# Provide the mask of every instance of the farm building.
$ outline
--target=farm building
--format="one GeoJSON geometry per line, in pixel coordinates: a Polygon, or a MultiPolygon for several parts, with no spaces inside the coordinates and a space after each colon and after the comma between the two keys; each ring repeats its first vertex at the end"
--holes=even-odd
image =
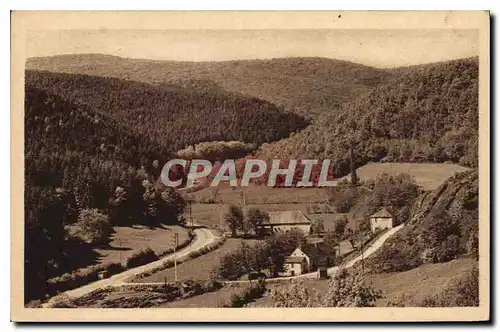
{"type": "Polygon", "coordinates": [[[375,233],[376,230],[389,229],[393,228],[394,222],[394,218],[393,213],[391,213],[388,209],[384,208],[383,208],[374,214],[370,216],[370,223],[371,231],[375,233]]]}
{"type": "Polygon", "coordinates": [[[284,275],[291,276],[298,275],[309,272],[312,266],[312,262],[309,256],[300,248],[296,248],[293,253],[289,256],[285,258],[284,267],[284,275]]]}
{"type": "Polygon", "coordinates": [[[304,234],[309,235],[311,227],[311,223],[310,219],[305,216],[302,212],[298,211],[278,211],[276,212],[269,212],[269,222],[263,225],[264,229],[267,233],[273,233],[277,231],[282,231],[286,232],[294,228],[297,228],[304,232],[304,234]]]}
{"type": "Polygon", "coordinates": [[[289,256],[285,258],[284,267],[284,271],[283,275],[288,276],[298,275],[314,271],[319,268],[326,267],[330,265],[330,259],[324,250],[323,250],[321,245],[319,245],[308,243],[303,246],[296,248],[289,256]]]}

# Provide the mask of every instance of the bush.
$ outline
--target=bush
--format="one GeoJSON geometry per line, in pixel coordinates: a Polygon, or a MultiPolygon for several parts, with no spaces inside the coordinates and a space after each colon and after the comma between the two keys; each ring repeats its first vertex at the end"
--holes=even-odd
{"type": "Polygon", "coordinates": [[[265,293],[266,289],[266,284],[265,280],[261,279],[256,283],[252,283],[244,288],[243,292],[232,294],[228,304],[222,305],[224,307],[244,307],[248,303],[260,297],[265,293]]]}
{"type": "Polygon", "coordinates": [[[146,248],[132,254],[126,261],[126,266],[127,268],[131,268],[147,264],[152,262],[158,260],[158,257],[155,253],[151,248],[146,248]]]}
{"type": "Polygon", "coordinates": [[[70,274],[66,273],[60,277],[53,278],[48,280],[46,284],[46,292],[48,296],[56,294],[85,285],[89,283],[98,279],[98,272],[103,270],[103,265],[99,264],[100,265],[94,265],[84,269],[74,271],[70,274]]]}
{"type": "Polygon", "coordinates": [[[96,209],[84,209],[79,213],[78,219],[76,235],[86,242],[92,244],[100,244],[104,243],[108,241],[109,235],[111,228],[107,215],[101,213],[96,209]]]}
{"type": "Polygon", "coordinates": [[[423,255],[421,255],[419,246],[414,242],[417,241],[410,236],[405,237],[397,236],[387,240],[384,246],[383,250],[379,250],[377,254],[372,256],[369,260],[365,261],[366,266],[375,272],[379,273],[406,271],[420,266],[423,262],[423,255]]]}
{"type": "Polygon", "coordinates": [[[125,267],[120,263],[112,262],[114,263],[110,263],[106,264],[104,270],[109,274],[107,275],[112,275],[120,273],[124,271],[125,269],[125,267]]]}
{"type": "Polygon", "coordinates": [[[42,301],[38,300],[32,300],[28,302],[25,306],[27,308],[42,308],[42,301]]]}

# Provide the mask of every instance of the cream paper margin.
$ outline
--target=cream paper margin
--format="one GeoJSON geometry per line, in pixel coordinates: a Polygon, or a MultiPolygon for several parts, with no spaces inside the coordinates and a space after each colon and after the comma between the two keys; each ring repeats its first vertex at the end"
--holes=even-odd
{"type": "Polygon", "coordinates": [[[484,321],[490,318],[490,157],[490,94],[490,24],[488,11],[386,11],[382,12],[362,11],[277,11],[255,12],[234,11],[230,12],[172,11],[131,11],[127,12],[111,11],[17,11],[11,13],[11,202],[11,320],[20,322],[27,321],[56,321],[177,322],[209,321],[214,322],[318,322],[433,321],[484,321]],[[27,30],[57,30],[62,29],[213,29],[230,30],[241,29],[479,29],[479,71],[480,75],[479,94],[479,159],[480,225],[479,230],[480,306],[472,308],[257,308],[228,309],[194,308],[173,309],[161,308],[133,309],[24,309],[23,299],[24,211],[23,201],[24,175],[24,120],[23,115],[25,50],[27,30]]]}

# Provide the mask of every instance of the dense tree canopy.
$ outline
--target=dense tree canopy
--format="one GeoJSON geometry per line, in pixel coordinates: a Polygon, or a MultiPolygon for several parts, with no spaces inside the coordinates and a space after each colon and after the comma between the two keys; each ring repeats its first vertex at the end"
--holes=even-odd
{"type": "Polygon", "coordinates": [[[131,132],[149,138],[155,145],[166,147],[171,153],[191,145],[206,141],[240,141],[259,145],[265,142],[272,142],[289,136],[290,133],[304,128],[308,124],[302,117],[292,113],[288,113],[272,104],[256,98],[246,97],[219,91],[204,92],[172,85],[158,87],[143,83],[94,76],[66,74],[32,71],[26,71],[26,83],[28,87],[39,89],[58,96],[65,100],[87,108],[92,112],[119,122],[131,132]]]}
{"type": "Polygon", "coordinates": [[[348,174],[351,168],[349,148],[353,148],[355,165],[359,166],[371,161],[425,162],[452,162],[471,167],[478,167],[478,58],[471,58],[439,63],[412,67],[397,73],[390,82],[377,87],[368,94],[344,105],[338,110],[323,114],[303,131],[277,143],[262,146],[262,150],[258,155],[264,158],[291,157],[330,159],[335,166],[335,176],[342,176],[348,174]]]}
{"type": "Polygon", "coordinates": [[[325,58],[307,57],[211,62],[186,62],[128,59],[102,54],[73,54],[29,59],[26,67],[31,69],[119,78],[157,85],[172,83],[194,90],[216,92],[229,91],[266,100],[287,110],[311,119],[324,112],[330,112],[345,102],[365,93],[375,86],[385,81],[392,76],[390,71],[371,67],[346,61],[325,58]]]}
{"type": "Polygon", "coordinates": [[[25,97],[25,214],[26,232],[25,237],[26,299],[44,297],[45,281],[49,278],[73,270],[79,262],[69,254],[75,252],[82,254],[90,249],[87,244],[106,242],[108,220],[111,225],[130,225],[140,223],[155,225],[159,223],[181,223],[184,206],[183,198],[174,190],[163,186],[156,181],[161,171],[160,162],[169,157],[168,151],[161,145],[154,144],[148,137],[140,138],[134,133],[129,131],[112,119],[91,111],[84,106],[77,106],[51,94],[27,87],[25,97]],[[75,222],[81,236],[73,237],[67,231],[67,227],[75,222]]]}

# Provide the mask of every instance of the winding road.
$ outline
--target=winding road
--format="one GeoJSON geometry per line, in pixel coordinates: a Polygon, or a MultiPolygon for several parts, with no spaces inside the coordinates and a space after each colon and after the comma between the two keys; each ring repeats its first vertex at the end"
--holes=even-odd
{"type": "MultiPolygon", "coordinates": [[[[61,293],[71,297],[80,297],[93,291],[111,286],[119,286],[126,283],[127,278],[128,279],[162,266],[166,262],[173,259],[174,255],[171,254],[151,263],[136,267],[114,275],[108,278],[96,281],[86,285],[61,293]]],[[[212,231],[205,228],[197,228],[194,230],[195,238],[188,246],[176,252],[177,259],[179,260],[188,256],[190,253],[200,249],[205,246],[215,242],[220,238],[212,231]]],[[[57,296],[56,296],[49,299],[42,307],[50,307],[56,300],[57,296]]]]}
{"type": "MultiPolygon", "coordinates": [[[[389,230],[383,234],[364,250],[361,254],[349,261],[345,264],[338,266],[332,267],[327,269],[328,276],[333,276],[338,272],[340,268],[349,268],[353,266],[358,262],[370,256],[383,246],[386,240],[403,228],[404,224],[402,224],[389,230]]],[[[265,280],[269,282],[304,278],[317,278],[317,272],[312,272],[310,273],[293,276],[272,278],[265,280]]],[[[228,281],[225,283],[244,283],[249,281],[243,280],[239,280],[235,281],[228,281]]]]}
{"type": "MultiPolygon", "coordinates": [[[[63,293],[71,297],[80,297],[93,291],[111,286],[118,286],[128,284],[127,280],[138,275],[162,266],[167,261],[173,259],[173,254],[171,254],[151,263],[134,268],[112,276],[63,293]]],[[[190,253],[199,249],[205,246],[213,243],[220,238],[210,230],[205,228],[198,228],[194,230],[195,234],[195,238],[191,244],[177,252],[177,259],[181,259],[187,257],[190,253]]],[[[365,249],[363,253],[348,262],[341,267],[345,268],[349,268],[353,266],[361,260],[370,256],[383,246],[384,242],[401,229],[405,224],[403,224],[391,229],[382,235],[373,243],[365,249]]],[[[308,273],[296,276],[280,277],[267,280],[272,281],[288,280],[302,278],[317,278],[317,272],[308,273]]],[[[327,270],[329,276],[336,274],[340,268],[340,266],[332,267],[327,270]]],[[[42,306],[44,307],[50,307],[55,301],[57,297],[53,297],[42,306]]],[[[239,280],[237,281],[226,281],[226,283],[244,283],[249,281],[239,280]]],[[[154,283],[141,283],[141,285],[154,285],[163,283],[156,282],[154,283]]]]}

